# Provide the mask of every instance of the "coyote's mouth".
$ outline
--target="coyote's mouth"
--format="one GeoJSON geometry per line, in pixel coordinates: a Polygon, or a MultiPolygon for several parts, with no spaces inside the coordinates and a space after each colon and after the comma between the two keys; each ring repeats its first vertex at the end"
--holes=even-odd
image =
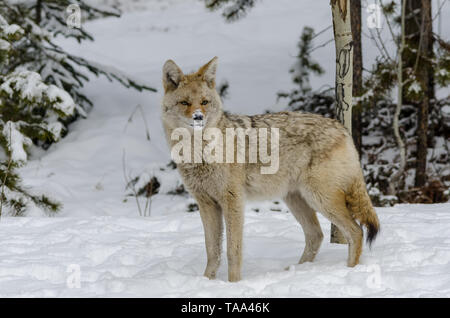
{"type": "Polygon", "coordinates": [[[193,120],[193,122],[189,125],[192,127],[197,130],[199,130],[203,129],[205,125],[205,121],[203,120],[193,120]]]}
{"type": "Polygon", "coordinates": [[[204,114],[198,108],[192,115],[192,123],[190,124],[193,129],[196,130],[202,130],[204,127],[206,123],[206,119],[204,114]]]}

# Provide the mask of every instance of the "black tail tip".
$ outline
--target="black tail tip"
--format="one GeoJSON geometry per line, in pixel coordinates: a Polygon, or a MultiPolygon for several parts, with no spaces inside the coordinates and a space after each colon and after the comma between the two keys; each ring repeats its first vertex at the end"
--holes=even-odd
{"type": "Polygon", "coordinates": [[[379,231],[379,226],[378,226],[374,224],[371,223],[367,224],[367,236],[366,241],[369,245],[370,248],[372,244],[372,243],[376,238],[377,235],[379,231]]]}

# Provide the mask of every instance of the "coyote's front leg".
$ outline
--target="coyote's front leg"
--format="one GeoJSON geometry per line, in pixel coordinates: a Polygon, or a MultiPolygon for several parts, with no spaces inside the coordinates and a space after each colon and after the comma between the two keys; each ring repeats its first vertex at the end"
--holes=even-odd
{"type": "Polygon", "coordinates": [[[230,189],[225,191],[224,201],[222,205],[226,225],[227,239],[228,276],[228,280],[231,282],[238,282],[241,278],[242,254],[243,226],[244,220],[244,204],[241,192],[234,189],[230,189]]]}
{"type": "Polygon", "coordinates": [[[199,206],[200,213],[204,229],[205,241],[207,256],[207,264],[204,275],[210,279],[214,279],[220,264],[222,243],[223,223],[221,210],[217,203],[209,197],[202,195],[194,195],[199,206]]]}

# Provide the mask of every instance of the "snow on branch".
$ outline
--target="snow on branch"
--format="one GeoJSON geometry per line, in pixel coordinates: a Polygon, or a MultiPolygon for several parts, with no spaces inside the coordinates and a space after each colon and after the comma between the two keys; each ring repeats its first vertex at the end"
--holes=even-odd
{"type": "Polygon", "coordinates": [[[46,102],[50,103],[55,111],[60,112],[66,116],[73,115],[75,108],[75,104],[71,96],[65,91],[53,85],[48,85],[43,82],[40,75],[35,72],[24,70],[18,70],[8,75],[1,78],[3,82],[0,86],[0,93],[2,92],[7,93],[11,99],[16,93],[22,99],[31,102],[41,103],[46,102]]]}
{"type": "Polygon", "coordinates": [[[27,154],[24,147],[30,146],[32,143],[31,139],[22,134],[19,129],[19,124],[9,121],[4,125],[2,132],[5,137],[7,141],[8,150],[10,151],[12,161],[17,162],[27,162],[27,154]]]}

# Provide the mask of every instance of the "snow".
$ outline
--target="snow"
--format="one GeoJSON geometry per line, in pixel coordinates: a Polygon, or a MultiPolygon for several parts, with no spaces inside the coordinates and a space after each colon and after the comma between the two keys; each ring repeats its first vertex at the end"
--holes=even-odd
{"type": "Polygon", "coordinates": [[[9,42],[2,39],[0,39],[0,50],[3,51],[8,51],[10,49],[11,45],[9,42]]]}
{"type": "Polygon", "coordinates": [[[161,11],[166,10],[172,7],[173,5],[188,1],[193,1],[191,0],[131,0],[133,1],[127,0],[88,0],[87,2],[90,4],[99,5],[97,4],[104,5],[108,7],[113,5],[118,6],[119,9],[124,12],[133,12],[147,10],[154,10],[161,11]]]}
{"type": "Polygon", "coordinates": [[[47,125],[47,130],[51,132],[54,137],[55,141],[58,141],[64,128],[62,124],[62,123],[58,122],[53,122],[47,125]]]}
{"type": "Polygon", "coordinates": [[[421,88],[420,84],[416,81],[414,81],[409,87],[409,91],[411,91],[417,94],[419,94],[421,92],[421,88]]]}
{"type": "Polygon", "coordinates": [[[445,116],[450,116],[450,106],[446,105],[442,107],[441,110],[442,114],[445,116]]]}
{"type": "Polygon", "coordinates": [[[8,25],[2,26],[2,32],[5,34],[9,36],[16,34],[14,33],[18,33],[20,34],[24,32],[22,28],[19,26],[15,24],[10,24],[12,25],[8,25]]]}
{"type": "Polygon", "coordinates": [[[8,148],[11,153],[11,160],[14,162],[27,162],[27,154],[24,147],[32,145],[32,140],[22,134],[19,130],[18,124],[10,121],[5,123],[3,130],[3,134],[7,140],[8,148]]]}
{"type": "Polygon", "coordinates": [[[74,113],[75,108],[75,104],[72,98],[66,91],[61,89],[54,85],[49,85],[47,89],[46,93],[50,101],[55,102],[54,107],[56,109],[67,115],[70,115],[74,113]]]}
{"type": "MultiPolygon", "coordinates": [[[[286,105],[276,101],[276,92],[293,88],[289,70],[295,62],[297,41],[304,26],[313,26],[317,33],[332,24],[328,1],[319,1],[307,4],[294,0],[260,1],[241,22],[224,23],[221,12],[208,12],[200,1],[189,0],[137,2],[142,8],[125,13],[120,19],[110,18],[85,23],[97,41],[80,45],[62,37],[57,42],[72,53],[126,72],[141,81],[158,88],[158,93],[130,91],[104,78],[93,78],[83,90],[96,104],[87,117],[72,124],[68,135],[47,150],[33,149],[28,164],[19,170],[25,186],[46,193],[64,205],[55,218],[45,218],[37,207],[21,218],[1,217],[0,224],[0,297],[68,297],[72,296],[199,297],[346,297],[450,297],[450,204],[422,205],[397,205],[391,208],[377,208],[383,230],[371,250],[365,247],[360,265],[353,268],[346,267],[347,247],[324,242],[316,262],[284,268],[297,262],[304,245],[303,233],[293,217],[282,203],[262,202],[249,204],[246,208],[243,281],[235,284],[226,283],[226,256],[215,281],[202,277],[206,259],[202,226],[198,212],[186,213],[193,198],[166,194],[179,185],[179,175],[166,167],[171,158],[160,121],[161,71],[164,62],[171,57],[186,71],[195,70],[214,56],[219,56],[217,83],[227,79],[230,84],[230,97],[224,101],[225,109],[233,112],[253,114],[271,110],[284,110],[286,105]],[[136,201],[128,196],[123,170],[143,183],[155,175],[162,182],[159,194],[152,197],[150,217],[139,217],[136,201]],[[135,112],[137,105],[141,105],[143,112],[135,112]],[[78,273],[81,280],[79,289],[77,282],[78,273]]],[[[311,86],[334,85],[334,46],[330,44],[315,51],[314,58],[325,70],[324,76],[311,76],[311,86]]],[[[333,36],[331,28],[315,40],[315,46],[327,41],[333,36]]],[[[320,217],[325,236],[329,237],[330,222],[320,217]]],[[[375,58],[377,50],[368,48],[365,61],[375,58]]],[[[62,98],[61,109],[68,109],[67,98],[62,98]]],[[[51,126],[52,131],[60,131],[61,127],[51,126]]],[[[442,21],[445,31],[447,22],[442,21]]]]}
{"type": "Polygon", "coordinates": [[[33,100],[31,99],[35,98],[40,100],[43,93],[46,90],[47,86],[44,82],[43,84],[41,77],[38,73],[25,70],[21,70],[13,73],[5,77],[4,81],[0,87],[1,90],[3,90],[11,96],[13,95],[15,91],[19,92],[22,99],[33,100]]]}
{"type": "Polygon", "coordinates": [[[154,176],[159,180],[164,180],[161,186],[158,193],[167,194],[174,191],[183,184],[180,176],[177,171],[169,167],[162,167],[156,164],[150,164],[144,167],[144,172],[140,173],[139,178],[135,186],[137,190],[138,189],[142,189],[154,176]]]}
{"type": "Polygon", "coordinates": [[[54,85],[48,85],[43,82],[40,74],[26,70],[18,70],[4,77],[4,81],[0,87],[0,91],[1,89],[11,96],[15,93],[20,94],[21,98],[32,102],[36,100],[40,101],[46,98],[53,103],[53,107],[66,115],[72,115],[75,109],[75,104],[71,96],[64,90],[54,85]]]}
{"type": "MultiPolygon", "coordinates": [[[[209,280],[202,276],[206,261],[202,226],[198,213],[179,213],[180,204],[147,218],[95,216],[81,218],[73,217],[41,218],[3,218],[0,224],[0,297],[231,297],[450,297],[450,203],[431,205],[399,205],[392,208],[377,208],[383,230],[370,251],[366,245],[359,265],[353,268],[346,267],[347,247],[324,241],[315,262],[296,265],[304,245],[303,234],[293,216],[282,205],[282,212],[259,212],[247,211],[244,236],[243,281],[236,283],[226,283],[227,275],[225,254],[216,280],[209,280]]],[[[326,236],[329,236],[329,224],[322,216],[320,220],[326,236]]]]}

